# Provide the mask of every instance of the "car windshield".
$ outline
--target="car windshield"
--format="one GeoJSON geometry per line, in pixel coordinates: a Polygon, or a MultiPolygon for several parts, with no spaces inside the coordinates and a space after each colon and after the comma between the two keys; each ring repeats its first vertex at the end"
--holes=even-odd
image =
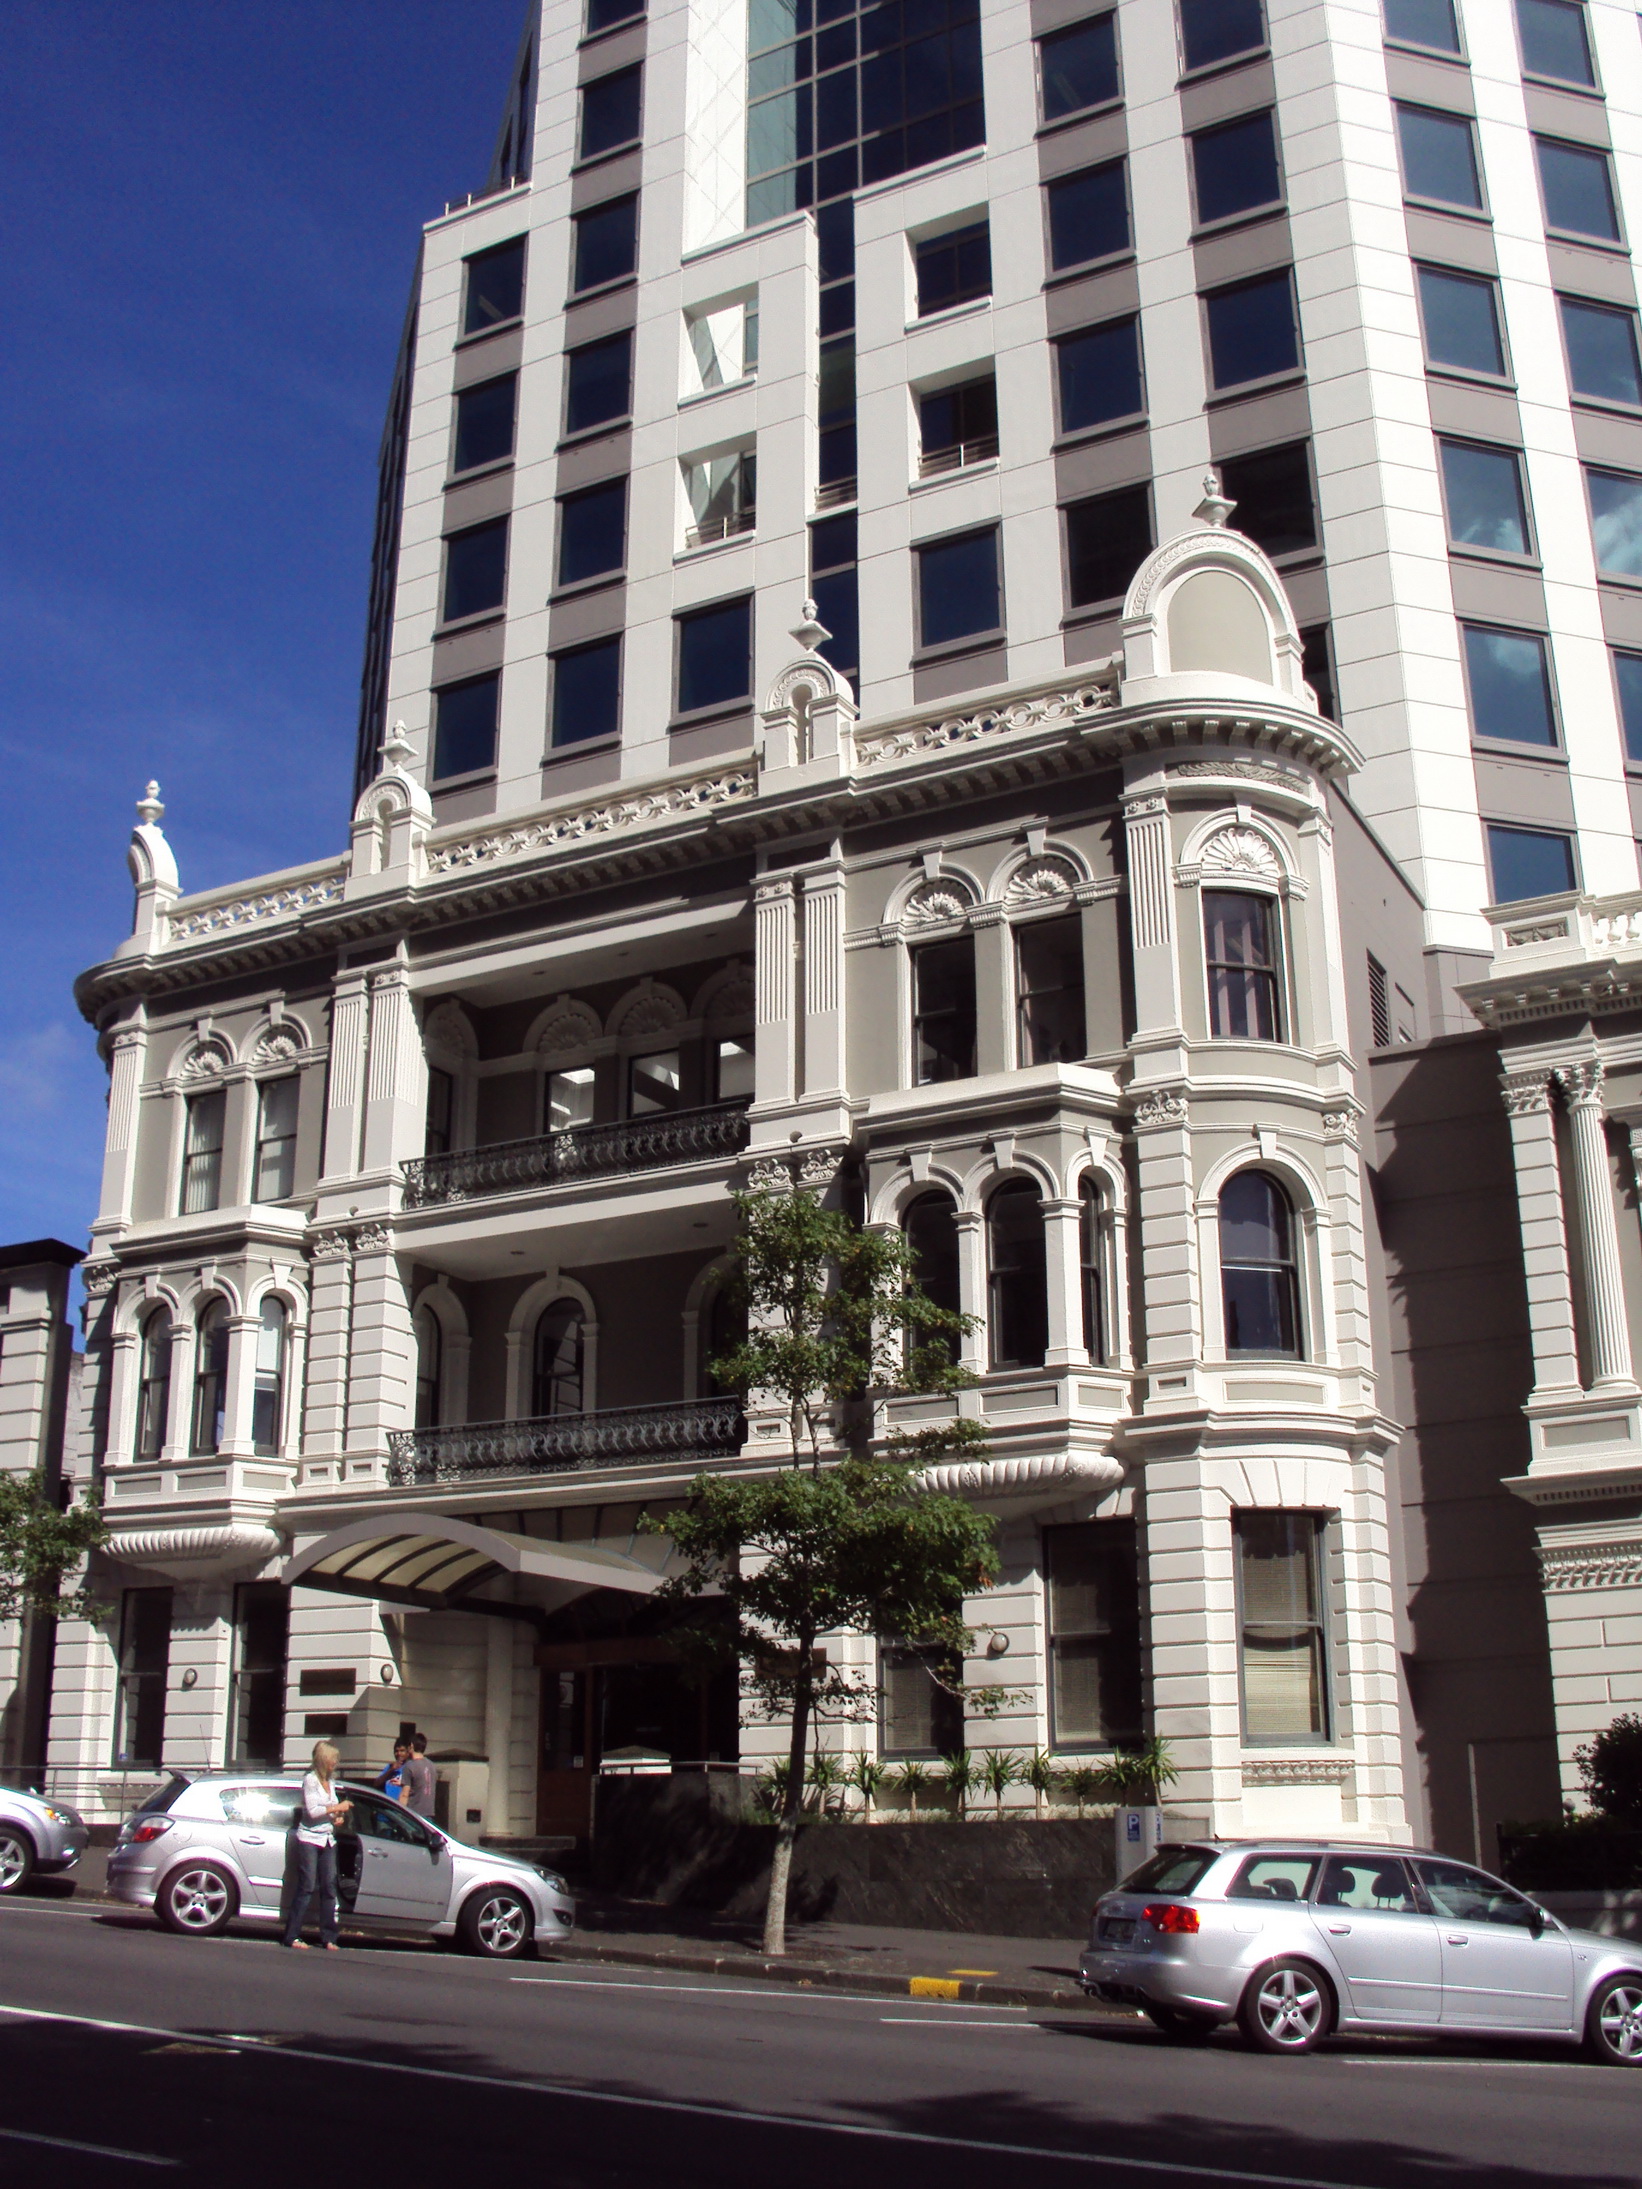
{"type": "Polygon", "coordinates": [[[168,1811],[176,1802],[189,1782],[184,1776],[173,1774],[163,1785],[154,1790],[137,1808],[136,1814],[153,1814],[168,1811]]]}
{"type": "Polygon", "coordinates": [[[1190,1894],[1219,1856],[1214,1850],[1165,1846],[1154,1856],[1122,1880],[1120,1889],[1124,1891],[1158,1891],[1176,1894],[1190,1894]]]}

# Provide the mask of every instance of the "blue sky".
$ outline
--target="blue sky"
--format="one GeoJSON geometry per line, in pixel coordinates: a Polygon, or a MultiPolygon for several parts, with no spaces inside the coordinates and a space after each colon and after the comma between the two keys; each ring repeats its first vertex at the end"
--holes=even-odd
{"type": "Polygon", "coordinates": [[[345,844],[378,441],[421,223],[483,181],[525,12],[524,0],[52,0],[6,9],[0,31],[0,138],[7,150],[6,342],[0,352],[0,650],[0,821],[5,848],[0,944],[0,1241],[55,1235],[80,1246],[97,1201],[105,1080],[71,983],[130,930],[125,847],[144,780],[158,777],[185,889],[202,888],[333,852],[345,844]]]}

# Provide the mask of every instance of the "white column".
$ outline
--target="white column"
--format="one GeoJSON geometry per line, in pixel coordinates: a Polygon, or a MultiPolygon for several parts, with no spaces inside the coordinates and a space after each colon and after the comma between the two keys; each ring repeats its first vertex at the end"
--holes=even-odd
{"type": "Polygon", "coordinates": [[[837,865],[804,878],[804,964],[805,986],[804,1089],[806,1096],[842,1097],[844,1086],[844,881],[842,867],[837,865]]]}
{"type": "Polygon", "coordinates": [[[1128,899],[1133,953],[1137,1032],[1141,1036],[1181,1031],[1180,972],[1176,959],[1169,821],[1166,800],[1160,795],[1128,796],[1125,806],[1128,864],[1128,899]]]}
{"type": "Polygon", "coordinates": [[[346,1450],[386,1458],[388,1433],[413,1426],[415,1405],[415,1349],[410,1300],[388,1230],[381,1225],[361,1229],[355,1237],[351,1360],[349,1366],[346,1450]]]}
{"type": "Polygon", "coordinates": [[[147,1031],[141,1024],[119,1028],[112,1037],[105,1154],[98,1222],[102,1225],[125,1224],[131,1220],[135,1165],[139,1092],[146,1055],[147,1031]]]}
{"type": "Polygon", "coordinates": [[[756,937],[755,946],[756,1028],[755,1045],[755,1102],[758,1107],[789,1105],[795,1097],[798,1063],[794,1021],[795,910],[792,877],[782,874],[760,877],[755,884],[756,937]]]}
{"type": "Polygon", "coordinates": [[[1602,1107],[1603,1064],[1599,1058],[1557,1068],[1555,1076],[1567,1096],[1570,1119],[1575,1195],[1584,1254],[1591,1339],[1592,1388],[1596,1390],[1634,1389],[1619,1252],[1618,1229],[1602,1107]]]}
{"type": "Polygon", "coordinates": [[[388,1170],[396,1176],[399,1161],[421,1154],[425,1142],[426,1066],[404,967],[397,965],[372,973],[370,981],[369,1054],[365,1102],[362,1168],[367,1171],[388,1170]]]}
{"type": "Polygon", "coordinates": [[[958,1245],[959,1299],[960,1311],[977,1319],[977,1327],[964,1332],[960,1348],[961,1365],[976,1373],[984,1372],[990,1359],[987,1302],[985,1220],[980,1211],[958,1211],[954,1219],[958,1245]]]}
{"type": "Polygon", "coordinates": [[[350,1177],[358,1170],[368,1016],[365,973],[345,970],[336,976],[332,1005],[323,1174],[326,1179],[350,1177]]]}
{"type": "Polygon", "coordinates": [[[1074,1199],[1045,1201],[1044,1206],[1046,1271],[1048,1304],[1046,1365],[1052,1367],[1084,1365],[1089,1357],[1083,1343],[1081,1302],[1080,1203],[1074,1199]]]}
{"type": "Polygon", "coordinates": [[[511,1755],[514,1673],[514,1622],[509,1618],[488,1617],[487,1623],[485,1738],[489,1777],[485,1829],[488,1837],[509,1835],[513,1828],[511,1809],[511,1755]]]}
{"type": "Polygon", "coordinates": [[[229,1318],[223,1431],[218,1450],[224,1456],[246,1456],[252,1452],[252,1424],[254,1401],[254,1382],[260,1320],[258,1316],[244,1315],[229,1318]]]}
{"type": "Polygon", "coordinates": [[[1502,1093],[1509,1113],[1530,1319],[1530,1337],[1536,1400],[1580,1389],[1567,1240],[1548,1072],[1541,1071],[1506,1076],[1502,1093]]]}
{"type": "Polygon", "coordinates": [[[325,1232],[310,1239],[311,1272],[301,1438],[304,1457],[339,1455],[345,1442],[352,1307],[351,1241],[345,1232],[325,1232]]]}
{"type": "Polygon", "coordinates": [[[189,1455],[192,1437],[194,1392],[193,1377],[196,1332],[194,1322],[186,1311],[174,1317],[171,1334],[172,1350],[168,1397],[168,1419],[161,1457],[168,1462],[189,1455]]]}
{"type": "Polygon", "coordinates": [[[1196,1209],[1187,1100],[1183,1090],[1166,1088],[1143,1091],[1136,1101],[1134,1118],[1138,1161],[1137,1203],[1134,1219],[1140,1230],[1143,1327],[1138,1348],[1150,1368],[1190,1362],[1203,1356],[1205,1318],[1199,1292],[1196,1209]]]}

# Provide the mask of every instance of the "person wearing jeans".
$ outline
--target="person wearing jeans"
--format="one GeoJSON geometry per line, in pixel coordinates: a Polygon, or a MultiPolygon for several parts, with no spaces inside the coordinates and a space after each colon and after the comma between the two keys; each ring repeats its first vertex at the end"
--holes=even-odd
{"type": "Polygon", "coordinates": [[[351,1803],[334,1799],[334,1777],[340,1761],[338,1749],[323,1740],[313,1748],[313,1766],[302,1782],[300,1812],[295,1831],[296,1870],[282,1942],[289,1949],[308,1950],[300,1935],[311,1902],[317,1897],[321,1940],[326,1950],[338,1950],[335,1824],[350,1811],[351,1803]]]}

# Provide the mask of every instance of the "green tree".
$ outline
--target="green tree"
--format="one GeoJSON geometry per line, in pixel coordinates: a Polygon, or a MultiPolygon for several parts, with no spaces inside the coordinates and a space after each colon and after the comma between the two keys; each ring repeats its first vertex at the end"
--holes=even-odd
{"type": "Polygon", "coordinates": [[[1596,1813],[1632,1827],[1642,1827],[1642,1715],[1629,1713],[1622,1715],[1574,1752],[1588,1799],[1596,1813]]]}
{"type": "Polygon", "coordinates": [[[47,1496],[39,1474],[0,1474],[0,1621],[21,1617],[91,1617],[100,1609],[82,1586],[63,1594],[63,1579],[107,1534],[96,1492],[64,1511],[47,1496]]]}
{"type": "MultiPolygon", "coordinates": [[[[919,1288],[904,1236],[864,1228],[808,1191],[736,1193],[738,1232],[732,1280],[748,1311],[748,1337],[710,1365],[717,1380],[781,1406],[791,1435],[792,1461],[760,1479],[703,1473],[692,1482],[688,1506],[646,1522],[672,1537],[683,1565],[661,1594],[678,1615],[680,1637],[701,1653],[735,1656],[760,1715],[790,1725],[788,1765],[780,1791],[764,1938],[766,1954],[784,1954],[788,1880],[801,1816],[812,1727],[821,1719],[866,1719],[876,1710],[876,1687],[868,1677],[828,1662],[819,1638],[838,1629],[888,1635],[961,1661],[973,1641],[961,1617],[962,1599],[997,1578],[993,1523],[960,1498],[926,1490],[919,1470],[945,1455],[975,1455],[984,1444],[980,1424],[959,1418],[874,1447],[873,1401],[892,1392],[953,1393],[972,1378],[952,1358],[969,1319],[938,1307],[919,1288]],[[717,1620],[702,1615],[708,1591],[719,1599],[717,1620]]],[[[1002,1707],[1003,1691],[983,1690],[975,1707],[1002,1707]]]]}

